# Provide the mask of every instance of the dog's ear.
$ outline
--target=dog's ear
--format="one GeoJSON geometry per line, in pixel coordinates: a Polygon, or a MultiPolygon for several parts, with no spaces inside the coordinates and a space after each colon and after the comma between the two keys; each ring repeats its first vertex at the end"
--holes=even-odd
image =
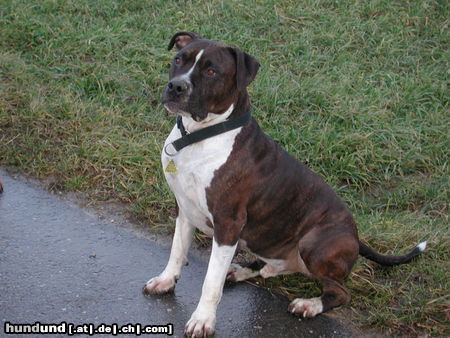
{"type": "Polygon", "coordinates": [[[171,39],[168,46],[168,50],[172,49],[174,45],[176,46],[179,51],[192,41],[197,39],[201,39],[201,37],[199,34],[192,32],[177,32],[171,39]]]}
{"type": "Polygon", "coordinates": [[[252,56],[244,52],[237,48],[231,48],[230,46],[231,52],[235,55],[236,61],[236,83],[238,89],[244,89],[253,81],[256,76],[260,66],[259,62],[252,56]]]}

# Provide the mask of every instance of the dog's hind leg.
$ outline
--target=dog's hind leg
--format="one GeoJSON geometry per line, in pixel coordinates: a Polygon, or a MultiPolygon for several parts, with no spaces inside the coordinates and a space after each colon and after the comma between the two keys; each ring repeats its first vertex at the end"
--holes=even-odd
{"type": "MultiPolygon", "coordinates": [[[[304,317],[313,317],[321,313],[331,309],[348,303],[351,297],[343,284],[344,280],[350,272],[353,265],[358,255],[358,242],[356,238],[350,235],[333,236],[331,233],[329,239],[314,243],[309,249],[303,250],[302,254],[305,263],[312,277],[318,280],[322,285],[322,295],[319,297],[307,299],[298,298],[293,300],[288,307],[289,312],[301,315],[304,317]]],[[[333,231],[328,229],[329,233],[333,231]]]]}
{"type": "Polygon", "coordinates": [[[147,294],[160,294],[169,292],[174,290],[176,282],[180,277],[182,267],[187,264],[187,254],[192,241],[194,228],[183,215],[180,210],[179,216],[177,217],[175,231],[169,260],[165,269],[160,275],[149,280],[145,285],[142,291],[147,294]]]}
{"type": "Polygon", "coordinates": [[[227,281],[238,282],[243,281],[251,278],[259,276],[261,268],[263,268],[265,263],[259,260],[256,260],[250,264],[244,265],[239,264],[235,263],[232,263],[228,271],[227,276],[227,281]]]}
{"type": "Polygon", "coordinates": [[[258,270],[252,270],[252,269],[248,267],[244,267],[238,264],[234,263],[232,263],[229,269],[227,274],[227,278],[226,278],[228,281],[237,282],[243,281],[260,275],[260,271],[258,270]]]}
{"type": "Polygon", "coordinates": [[[274,259],[265,264],[263,261],[257,261],[247,267],[242,266],[237,264],[232,264],[228,272],[227,276],[227,280],[236,282],[243,281],[247,279],[255,277],[260,276],[264,278],[274,277],[279,275],[295,273],[297,270],[288,269],[288,265],[285,260],[276,260],[274,259]]]}
{"type": "Polygon", "coordinates": [[[288,311],[292,313],[300,315],[304,317],[313,317],[323,312],[325,312],[331,309],[348,303],[351,297],[341,282],[329,279],[321,280],[323,291],[322,296],[308,299],[297,298],[292,301],[289,306],[288,311]]]}

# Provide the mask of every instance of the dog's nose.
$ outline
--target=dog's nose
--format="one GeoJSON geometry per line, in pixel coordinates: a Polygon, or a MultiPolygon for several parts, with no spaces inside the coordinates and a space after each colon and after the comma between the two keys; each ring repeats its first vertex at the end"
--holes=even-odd
{"type": "Polygon", "coordinates": [[[188,84],[186,80],[182,79],[173,79],[168,83],[167,88],[169,93],[173,93],[179,95],[180,95],[187,91],[188,87],[188,84]]]}

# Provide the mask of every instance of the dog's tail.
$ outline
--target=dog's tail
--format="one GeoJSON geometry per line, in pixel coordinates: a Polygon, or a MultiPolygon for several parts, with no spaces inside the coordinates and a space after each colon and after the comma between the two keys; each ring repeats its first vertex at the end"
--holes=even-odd
{"type": "Polygon", "coordinates": [[[383,255],[379,253],[369,246],[363,242],[359,240],[359,251],[360,255],[381,265],[387,266],[391,266],[403,264],[408,263],[413,259],[422,253],[426,249],[427,242],[422,242],[415,247],[408,253],[404,255],[396,256],[383,255]]]}

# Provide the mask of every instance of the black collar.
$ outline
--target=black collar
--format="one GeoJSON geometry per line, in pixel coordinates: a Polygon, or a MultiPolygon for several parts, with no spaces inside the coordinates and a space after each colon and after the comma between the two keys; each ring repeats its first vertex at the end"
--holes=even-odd
{"type": "Polygon", "coordinates": [[[174,156],[178,152],[185,147],[209,138],[246,125],[250,121],[251,117],[251,106],[248,111],[244,114],[238,117],[216,124],[207,127],[188,134],[182,122],[182,117],[179,115],[177,118],[177,125],[182,135],[182,137],[168,144],[164,148],[164,152],[169,156],[174,156]],[[167,152],[167,147],[171,145],[177,152],[171,153],[167,152]]]}

